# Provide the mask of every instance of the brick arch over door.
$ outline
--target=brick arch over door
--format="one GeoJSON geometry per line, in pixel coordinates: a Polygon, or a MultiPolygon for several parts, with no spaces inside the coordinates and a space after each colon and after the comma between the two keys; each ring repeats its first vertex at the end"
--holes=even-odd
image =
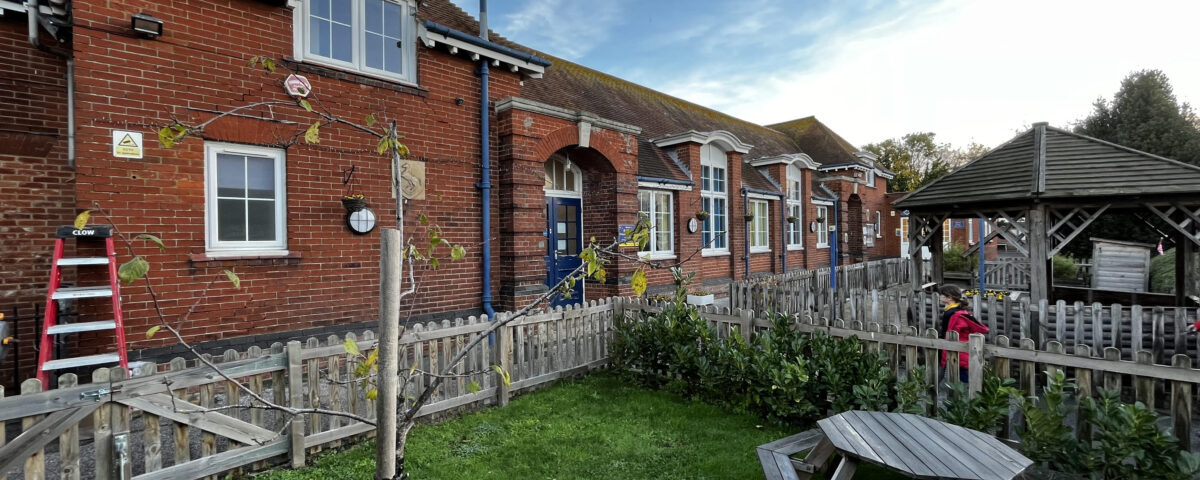
{"type": "MultiPolygon", "coordinates": [[[[572,125],[560,128],[543,137],[535,146],[534,157],[541,160],[549,159],[551,155],[565,148],[579,145],[579,135],[577,126],[572,125]]],[[[590,140],[590,148],[595,150],[608,161],[613,168],[618,169],[614,162],[622,156],[622,149],[617,145],[593,131],[590,140]]]]}

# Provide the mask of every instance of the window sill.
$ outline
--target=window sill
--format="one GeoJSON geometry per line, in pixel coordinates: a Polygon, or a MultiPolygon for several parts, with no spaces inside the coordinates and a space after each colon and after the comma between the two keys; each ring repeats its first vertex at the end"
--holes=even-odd
{"type": "Polygon", "coordinates": [[[645,254],[645,252],[640,252],[643,254],[639,254],[639,258],[643,260],[651,261],[672,260],[679,258],[672,253],[645,254]]]}
{"type": "Polygon", "coordinates": [[[388,89],[397,92],[410,94],[423,97],[427,97],[429,93],[427,89],[415,84],[405,81],[353,70],[338,66],[331,65],[312,60],[300,60],[286,56],[283,60],[289,64],[292,69],[299,73],[307,73],[329,78],[380,88],[388,89]]]}
{"type": "Polygon", "coordinates": [[[298,252],[282,251],[275,252],[211,252],[203,254],[191,254],[188,261],[194,264],[202,264],[216,262],[225,262],[252,263],[256,262],[278,264],[290,264],[299,263],[303,256],[298,252]]]}
{"type": "Polygon", "coordinates": [[[766,253],[770,253],[772,250],[769,248],[757,248],[753,247],[749,250],[751,254],[766,253]]]}
{"type": "Polygon", "coordinates": [[[721,251],[702,251],[702,257],[712,257],[729,256],[731,253],[727,250],[723,250],[721,251]]]}
{"type": "Polygon", "coordinates": [[[805,247],[801,246],[788,246],[787,249],[789,251],[803,251],[805,247]]]}
{"type": "Polygon", "coordinates": [[[818,244],[817,243],[816,248],[821,249],[828,249],[830,245],[826,244],[818,244]]]}

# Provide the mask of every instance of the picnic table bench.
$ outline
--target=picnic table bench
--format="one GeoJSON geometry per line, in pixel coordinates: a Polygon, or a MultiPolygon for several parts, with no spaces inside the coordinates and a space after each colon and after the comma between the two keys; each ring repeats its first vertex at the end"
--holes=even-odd
{"type": "Polygon", "coordinates": [[[892,470],[911,478],[932,479],[1011,480],[1034,463],[991,435],[916,415],[899,413],[850,411],[817,421],[819,428],[759,446],[758,455],[768,480],[808,479],[815,471],[822,469],[835,452],[843,456],[830,480],[847,480],[852,478],[859,462],[866,461],[892,470]],[[804,450],[811,450],[806,459],[791,458],[804,450]]]}

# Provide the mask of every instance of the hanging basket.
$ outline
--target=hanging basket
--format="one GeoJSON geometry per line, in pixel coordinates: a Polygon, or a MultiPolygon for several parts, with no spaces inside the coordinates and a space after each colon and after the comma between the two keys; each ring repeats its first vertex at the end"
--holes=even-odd
{"type": "Polygon", "coordinates": [[[706,221],[709,217],[709,213],[704,211],[700,211],[695,214],[695,217],[700,221],[706,221]]]}
{"type": "Polygon", "coordinates": [[[790,216],[786,217],[787,222],[793,224],[797,223],[799,220],[799,218],[795,216],[790,216]]]}
{"type": "Polygon", "coordinates": [[[749,222],[753,221],[754,217],[754,215],[752,214],[748,214],[744,215],[745,222],[749,222]]]}
{"type": "Polygon", "coordinates": [[[349,212],[356,212],[366,208],[367,204],[365,198],[351,198],[343,197],[341,201],[345,209],[349,212]]]}

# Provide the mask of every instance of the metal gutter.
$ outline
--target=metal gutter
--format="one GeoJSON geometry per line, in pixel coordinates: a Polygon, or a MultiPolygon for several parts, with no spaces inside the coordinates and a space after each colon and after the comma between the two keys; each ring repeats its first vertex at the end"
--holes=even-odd
{"type": "MultiPolygon", "coordinates": [[[[481,33],[479,37],[472,36],[458,31],[429,20],[424,21],[424,25],[427,30],[477,46],[513,57],[543,67],[549,67],[552,63],[548,60],[495,43],[487,40],[486,28],[486,18],[481,9],[481,33]]],[[[481,0],[481,4],[487,1],[481,0]]]]}

